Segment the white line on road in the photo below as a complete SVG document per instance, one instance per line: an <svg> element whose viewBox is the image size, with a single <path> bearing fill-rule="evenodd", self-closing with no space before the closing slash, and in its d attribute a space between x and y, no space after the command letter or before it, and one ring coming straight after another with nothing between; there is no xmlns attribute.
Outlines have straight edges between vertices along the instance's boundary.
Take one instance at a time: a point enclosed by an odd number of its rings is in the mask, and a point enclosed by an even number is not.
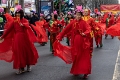
<svg viewBox="0 0 120 80"><path fill-rule="evenodd" d="M0 31L4 31L5 30L0 30Z"/></svg>
<svg viewBox="0 0 120 80"><path fill-rule="evenodd" d="M118 56L116 62L115 68L113 76L113 79L111 80L120 80L120 49L118 52Z"/></svg>

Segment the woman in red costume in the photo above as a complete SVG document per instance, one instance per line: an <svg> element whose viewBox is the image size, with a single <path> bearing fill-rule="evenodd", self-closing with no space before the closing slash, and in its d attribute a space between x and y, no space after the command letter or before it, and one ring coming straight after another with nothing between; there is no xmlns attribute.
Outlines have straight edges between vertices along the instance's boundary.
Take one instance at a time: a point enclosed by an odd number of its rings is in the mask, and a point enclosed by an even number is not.
<svg viewBox="0 0 120 80"><path fill-rule="evenodd" d="M53 44L56 40L56 36L60 33L61 25L60 21L58 20L58 16L57 11L54 11L52 15L52 20L50 20L48 24L47 22L44 26L45 27L49 30L50 34L50 50L52 53L53 54L54 54L53 45Z"/></svg>
<svg viewBox="0 0 120 80"><path fill-rule="evenodd" d="M60 13L60 16L59 19L62 26L61 29L62 32L62 30L65 26L66 24L65 23L64 14L62 13Z"/></svg>
<svg viewBox="0 0 120 80"><path fill-rule="evenodd" d="M74 20L71 12L68 12L66 25L70 24L73 20ZM66 36L67 36L67 41L66 42L68 45L69 47L70 45L71 34L71 30Z"/></svg>
<svg viewBox="0 0 120 80"><path fill-rule="evenodd" d="M94 35L97 47L97 49L100 45L100 47L104 46L102 44L102 35L103 33L100 25L99 27L100 22L101 24L101 16L100 12L97 12L95 20L95 26L94 31Z"/></svg>
<svg viewBox="0 0 120 80"><path fill-rule="evenodd" d="M12 55L11 59L12 57L11 61L13 61L13 67L14 69L18 69L18 73L17 71L16 74L20 74L25 72L24 68L27 66L27 71L31 71L31 69L30 65L35 65L37 63L38 55L37 51L32 41L34 40L32 39L33 37L35 41L35 36L30 27L29 28L29 24L28 19L27 21L24 17L23 19L24 14L23 10L20 8L18 8L15 14L15 17L12 21L12 17L10 21L6 23L6 27L4 28L7 28L4 33L0 38L0 41L4 41L1 43L0 44L0 49L1 47L0 54L0 59L3 60L2 55L3 52L5 56L4 57L4 61L6 56L7 57L8 54L12 54L8 56L11 56ZM9 37L10 39L10 34L13 33L13 37L12 37L11 41L6 41ZM6 47L2 48L4 46L8 46ZM11 46L11 48L8 47L9 46ZM9 60L8 62L10 62ZM32 33L29 33L30 32ZM9 44L6 44L7 43Z"/></svg>
<svg viewBox="0 0 120 80"><path fill-rule="evenodd" d="M106 20L106 28L107 30L110 26L114 25L114 15L111 13L107 14L109 15L107 19ZM108 35L106 32L105 37L106 40L108 36ZM115 37L111 35L112 39Z"/></svg>
<svg viewBox="0 0 120 80"><path fill-rule="evenodd" d="M40 14L40 20L35 22L35 25L37 26L35 26L31 24L31 25L36 32L37 34L38 44L39 42L42 46L46 46L45 45L48 41L47 33L46 32L46 27L45 29L44 25L46 22L45 18L44 20L44 15L42 14Z"/></svg>
<svg viewBox="0 0 120 80"><path fill-rule="evenodd" d="M71 50L72 50L71 52L73 63L70 73L74 75L77 75L84 74L84 77L82 78L87 78L89 73L90 75L91 73L91 60L90 47L90 43L88 37L89 35L90 37L90 28L88 24L83 20L82 19L82 6L77 6L76 13L76 19L72 22L66 26L66 27L57 37L57 39L61 41L64 36L65 35L71 31L72 31L71 40Z"/></svg>
<svg viewBox="0 0 120 80"><path fill-rule="evenodd" d="M90 53L94 52L93 51L93 43L94 31L94 27L95 23L93 18L91 17L90 16L90 10L86 9L84 11L84 16L82 17L83 19L84 20L88 23L91 29L90 35L91 35L89 39L90 43L90 47L91 45L90 49Z"/></svg>

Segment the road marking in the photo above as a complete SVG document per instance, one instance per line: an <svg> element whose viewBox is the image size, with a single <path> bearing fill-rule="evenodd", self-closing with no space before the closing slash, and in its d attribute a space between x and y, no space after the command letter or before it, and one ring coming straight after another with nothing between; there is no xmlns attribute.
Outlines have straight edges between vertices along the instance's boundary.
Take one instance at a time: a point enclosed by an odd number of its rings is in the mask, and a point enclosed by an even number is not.
<svg viewBox="0 0 120 80"><path fill-rule="evenodd" d="M118 56L116 62L115 68L113 76L113 79L111 80L120 80L120 49L118 52Z"/></svg>
<svg viewBox="0 0 120 80"><path fill-rule="evenodd" d="M1 32L5 30L0 30Z"/></svg>

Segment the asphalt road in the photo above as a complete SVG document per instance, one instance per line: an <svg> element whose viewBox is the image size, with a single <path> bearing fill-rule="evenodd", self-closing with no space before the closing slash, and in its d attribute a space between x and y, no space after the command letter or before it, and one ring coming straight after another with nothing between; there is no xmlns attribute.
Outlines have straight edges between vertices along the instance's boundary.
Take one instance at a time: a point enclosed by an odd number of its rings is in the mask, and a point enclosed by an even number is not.
<svg viewBox="0 0 120 80"><path fill-rule="evenodd" d="M49 41L48 44L45 46L40 46L40 45L36 43L35 45L39 53L40 57L38 61L37 65L33 66L32 68L32 72L27 72L21 75L17 75L15 74L16 70L13 70L12 65L12 63L8 63L4 61L0 61L0 80L83 80L82 77L82 75L77 77L76 77L69 73L71 66L72 65L65 64L62 60L57 57L53 56L49 50ZM95 43L94 45L94 49L92 61L92 73L87 80L112 80L115 68L116 60L118 55L119 45L120 43L118 39L116 38L112 39L109 37L108 39L104 39L103 37L103 48L96 48ZM65 40L63 42L66 46Z"/></svg>

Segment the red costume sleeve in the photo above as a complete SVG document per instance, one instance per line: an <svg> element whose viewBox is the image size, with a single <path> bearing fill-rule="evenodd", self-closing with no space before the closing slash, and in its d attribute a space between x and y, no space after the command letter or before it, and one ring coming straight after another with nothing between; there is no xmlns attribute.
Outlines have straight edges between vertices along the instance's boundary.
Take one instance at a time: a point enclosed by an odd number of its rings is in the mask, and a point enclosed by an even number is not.
<svg viewBox="0 0 120 80"><path fill-rule="evenodd" d="M5 14L6 20L7 18L7 23L5 25L5 30L2 37L4 40L1 44L0 42L0 60L4 60L8 62L12 62L13 60L13 58L12 45L14 33L13 24L13 19L9 14Z"/></svg>
<svg viewBox="0 0 120 80"><path fill-rule="evenodd" d="M4 30L4 33L1 38L5 38L13 29L13 22L9 22L8 24L7 22L5 26L8 26L7 29Z"/></svg>
<svg viewBox="0 0 120 80"><path fill-rule="evenodd" d="M63 30L57 37L58 40L62 40L62 39L64 36L66 34L72 30L72 28L73 22L69 24L68 24L64 30L63 28Z"/></svg>
<svg viewBox="0 0 120 80"><path fill-rule="evenodd" d="M61 44L61 43L56 40L54 43L53 47L55 51L54 54L54 55L60 57L64 62L65 60L66 64L70 64L74 61L72 61L71 48L69 46L65 46Z"/></svg>
<svg viewBox="0 0 120 80"><path fill-rule="evenodd" d="M36 23L36 27L33 28L36 28L38 36L38 42L47 42L48 40L48 38L44 28L43 27L43 20L42 22L41 21L37 22Z"/></svg>
<svg viewBox="0 0 120 80"><path fill-rule="evenodd" d="M30 28L28 20L24 19L23 23L21 23L25 26L23 27Z"/></svg>
<svg viewBox="0 0 120 80"><path fill-rule="evenodd" d="M25 27L26 29L27 34L29 38L31 41L32 42L37 42L38 41L33 31L29 25L29 23L27 19L23 19L22 24L25 25L20 27Z"/></svg>
<svg viewBox="0 0 120 80"><path fill-rule="evenodd" d="M119 27L120 23L118 23L114 25L109 27L107 30L107 34L109 34L113 36L120 36L120 25Z"/></svg>

